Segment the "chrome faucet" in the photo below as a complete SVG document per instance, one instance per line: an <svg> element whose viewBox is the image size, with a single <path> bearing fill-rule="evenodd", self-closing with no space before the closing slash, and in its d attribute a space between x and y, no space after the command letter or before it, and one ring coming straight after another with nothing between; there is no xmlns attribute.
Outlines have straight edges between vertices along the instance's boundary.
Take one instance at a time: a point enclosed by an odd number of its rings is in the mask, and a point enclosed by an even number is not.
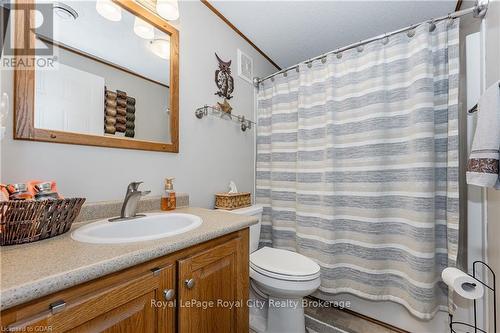
<svg viewBox="0 0 500 333"><path fill-rule="evenodd" d="M142 214L136 214L138 202L141 197L147 195L152 191L139 191L138 188L144 182L133 182L128 185L126 195L122 206L121 213L120 217L109 219L110 222L127 220L137 218L146 215Z"/></svg>

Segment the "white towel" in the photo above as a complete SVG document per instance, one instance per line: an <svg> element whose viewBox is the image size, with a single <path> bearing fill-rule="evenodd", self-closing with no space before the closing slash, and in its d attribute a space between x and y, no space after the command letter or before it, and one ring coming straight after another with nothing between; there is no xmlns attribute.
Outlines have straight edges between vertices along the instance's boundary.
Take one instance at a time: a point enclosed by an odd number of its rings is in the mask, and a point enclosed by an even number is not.
<svg viewBox="0 0 500 333"><path fill-rule="evenodd" d="M473 139L472 150L468 162L466 175L467 183L470 184L485 187L493 187L500 190L499 170L500 148L500 96L499 81L487 89L480 99L478 105L478 119L475 134Z"/></svg>

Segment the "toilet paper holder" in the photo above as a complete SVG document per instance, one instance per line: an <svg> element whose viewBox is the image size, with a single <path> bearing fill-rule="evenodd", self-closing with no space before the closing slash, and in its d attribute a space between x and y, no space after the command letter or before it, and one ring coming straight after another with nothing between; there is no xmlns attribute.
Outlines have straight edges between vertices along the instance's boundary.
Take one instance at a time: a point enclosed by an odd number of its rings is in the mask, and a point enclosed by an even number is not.
<svg viewBox="0 0 500 333"><path fill-rule="evenodd" d="M493 293L493 333L497 333L497 327L496 316L497 312L496 305L496 276L493 270L489 265L482 261L473 261L473 272L471 276L480 283L488 290ZM475 298L473 302L474 318L474 323L470 324L465 322L455 321L453 319L453 315L450 314L450 321L449 325L451 333L458 333L454 329L460 327L464 328L468 327L474 329L473 333L487 333L489 332L478 327L477 320L477 301ZM488 270L492 278L492 286L479 279L477 275L478 267L479 264ZM473 283L464 283L473 288L477 286ZM486 305L486 311L488 308Z"/></svg>

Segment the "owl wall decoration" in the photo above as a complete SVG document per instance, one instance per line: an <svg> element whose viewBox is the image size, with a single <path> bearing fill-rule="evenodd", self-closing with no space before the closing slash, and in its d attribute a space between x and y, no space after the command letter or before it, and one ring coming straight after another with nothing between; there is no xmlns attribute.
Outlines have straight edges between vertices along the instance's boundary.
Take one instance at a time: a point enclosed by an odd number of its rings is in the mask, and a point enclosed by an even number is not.
<svg viewBox="0 0 500 333"><path fill-rule="evenodd" d="M215 52L216 59L217 57L219 67L215 73L215 83L219 90L215 94L228 100L232 98L231 95L234 89L234 81L231 75L231 70L230 66L231 64L231 60L226 62L220 59Z"/></svg>

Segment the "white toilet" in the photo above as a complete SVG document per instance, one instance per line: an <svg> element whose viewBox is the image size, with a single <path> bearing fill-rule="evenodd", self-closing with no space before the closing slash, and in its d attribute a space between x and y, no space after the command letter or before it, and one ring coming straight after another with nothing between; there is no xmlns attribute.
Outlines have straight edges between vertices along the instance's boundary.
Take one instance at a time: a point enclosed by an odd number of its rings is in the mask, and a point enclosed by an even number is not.
<svg viewBox="0 0 500 333"><path fill-rule="evenodd" d="M250 299L250 326L252 330L261 333L305 333L304 310L302 304L302 299L316 290L320 285L320 267L312 260L300 254L290 251L266 247L258 249L261 228L262 206L255 205L250 207L230 211L233 213L259 217L259 223L250 227L250 276L251 280Z"/></svg>

